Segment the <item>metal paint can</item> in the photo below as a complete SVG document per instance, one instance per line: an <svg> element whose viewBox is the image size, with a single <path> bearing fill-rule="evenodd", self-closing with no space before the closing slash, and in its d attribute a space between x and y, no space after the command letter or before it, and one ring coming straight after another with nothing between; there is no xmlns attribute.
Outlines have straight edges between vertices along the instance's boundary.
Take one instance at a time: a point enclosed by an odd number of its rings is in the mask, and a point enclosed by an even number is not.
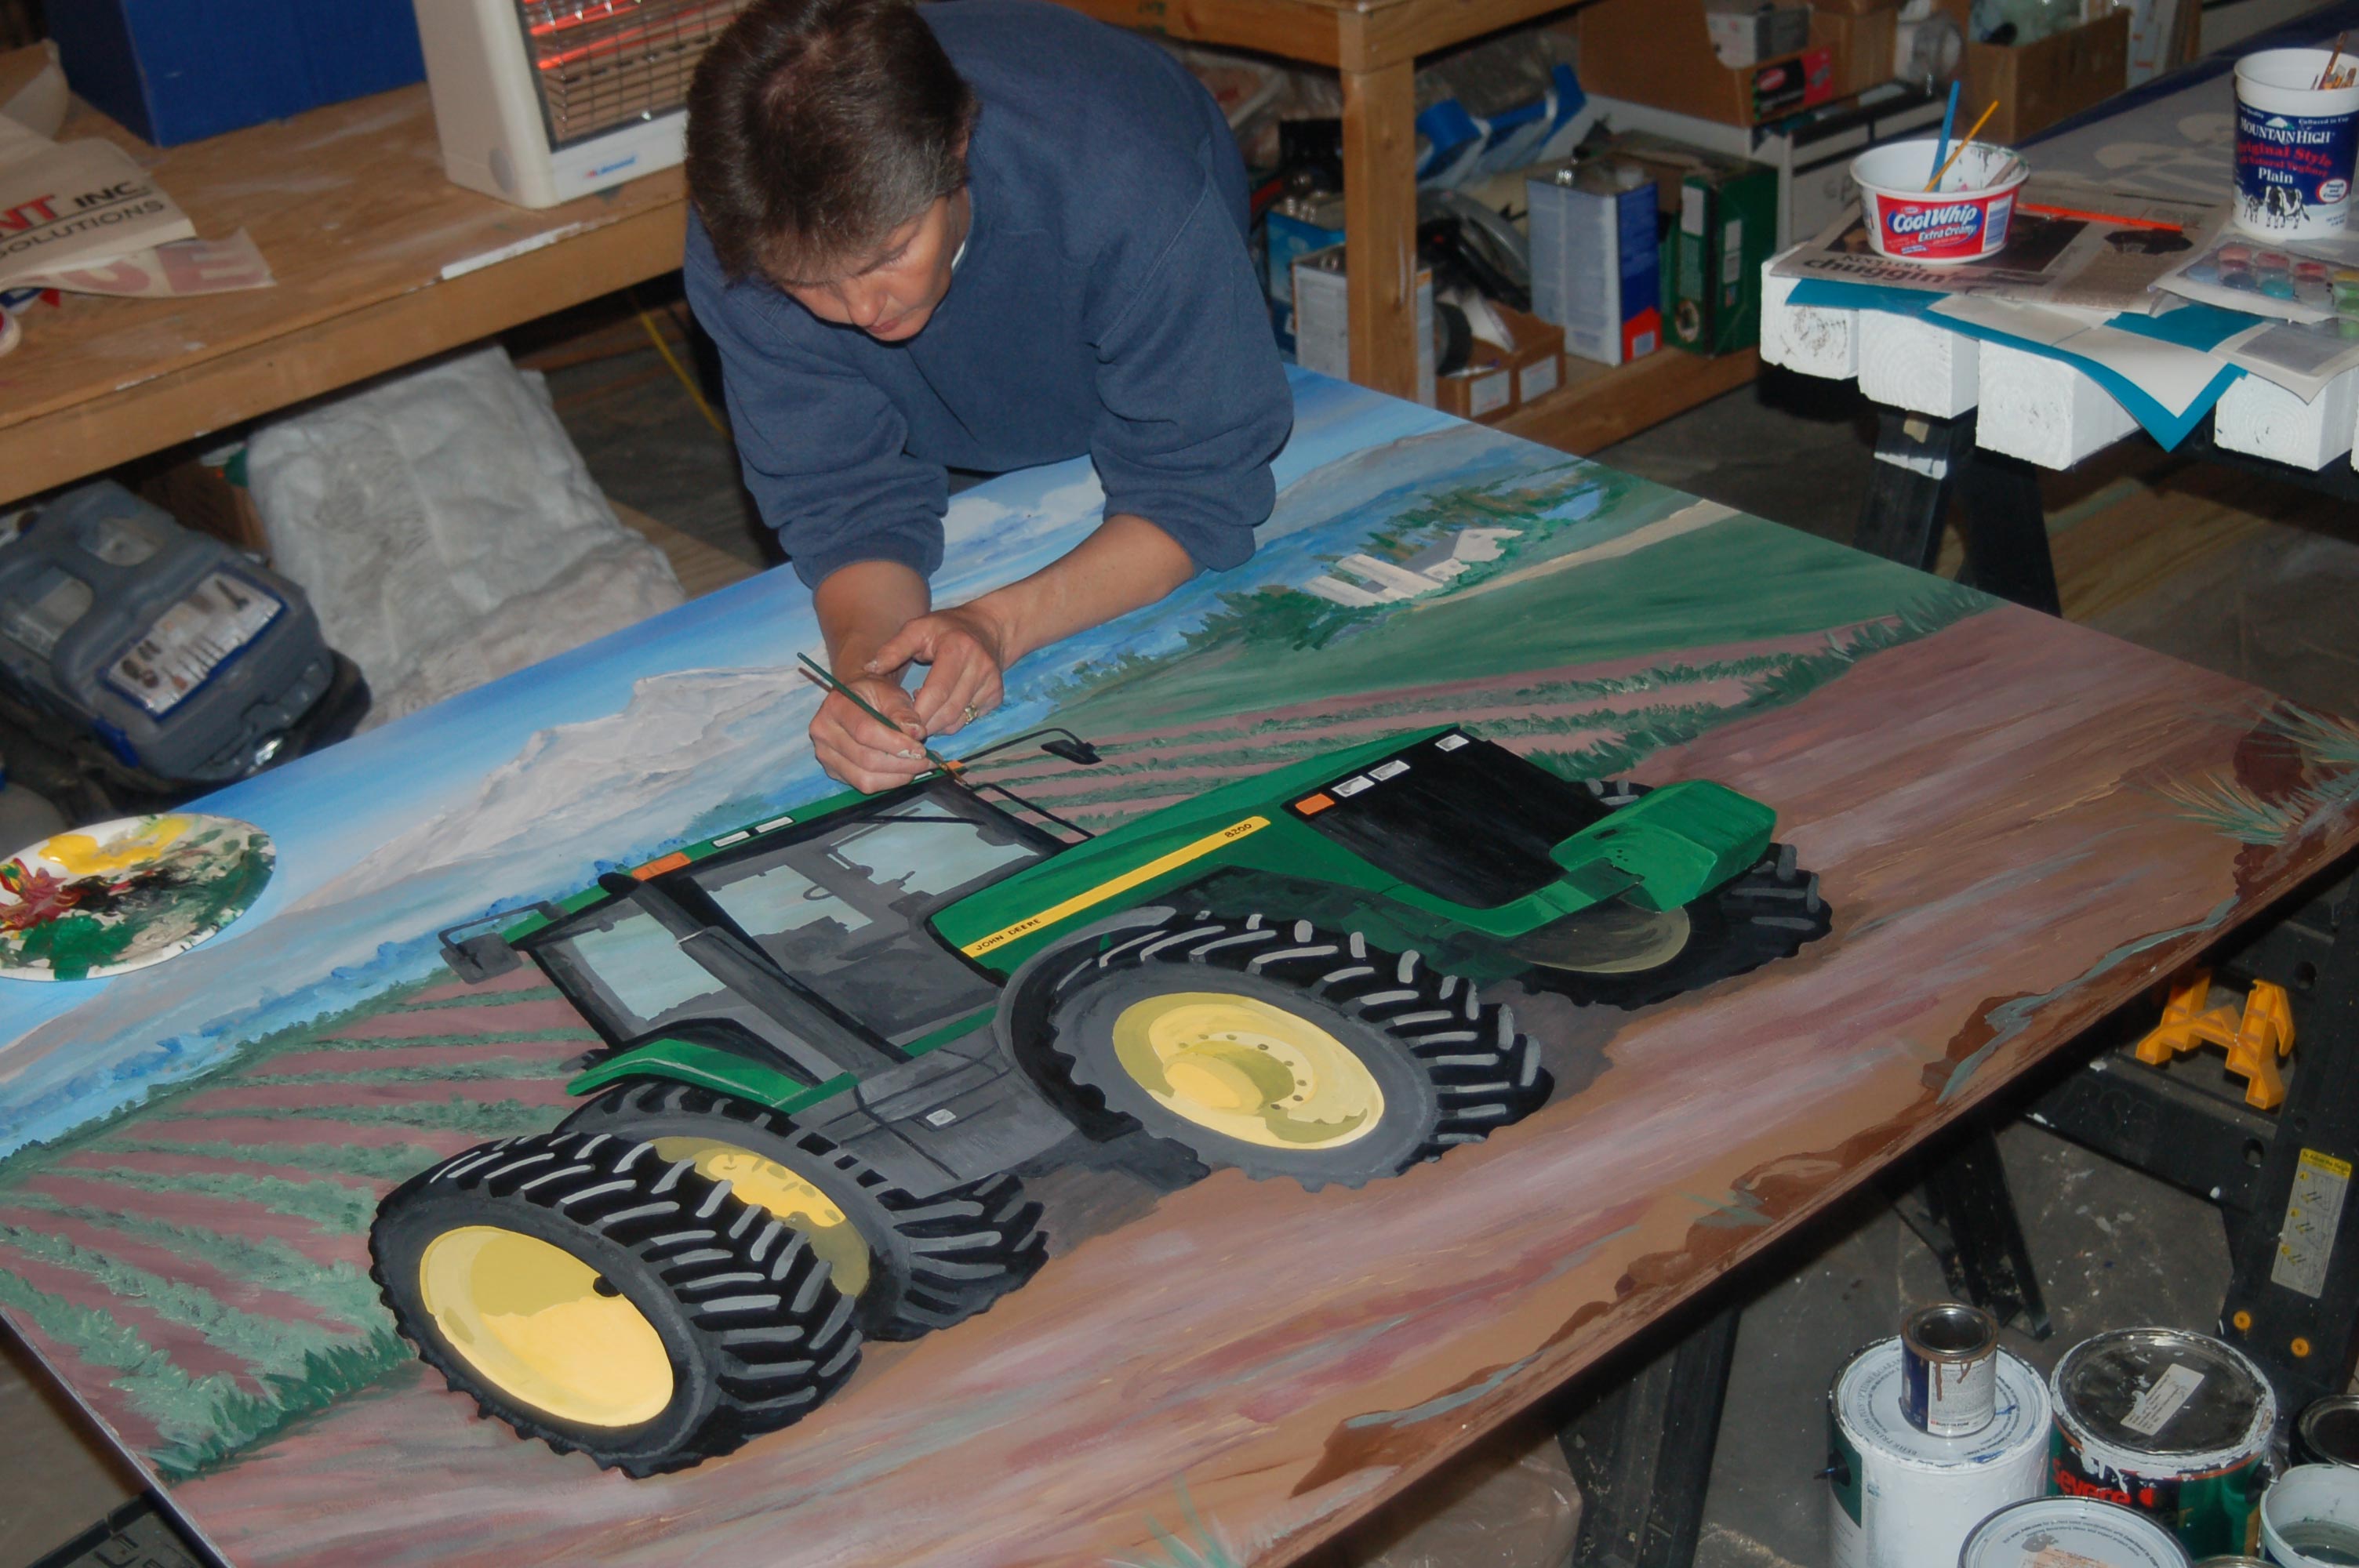
<svg viewBox="0 0 2359 1568"><path fill-rule="evenodd" d="M2190 1552L2209 1555L2248 1552L2256 1541L2262 1462L2277 1421L2276 1398L2257 1368L2234 1347L2209 1336L2158 1326L2101 1334L2073 1347L2059 1361L2050 1379L2056 1427L2051 1454L2054 1491L2118 1504L2150 1517L2173 1532Z"/></svg>
<svg viewBox="0 0 2359 1568"><path fill-rule="evenodd" d="M2194 1568L2273 1568L2264 1558L2243 1555L2221 1555L2203 1559L2194 1564Z"/></svg>
<svg viewBox="0 0 2359 1568"><path fill-rule="evenodd" d="M2335 1465L2306 1465L2288 1469L2267 1492L2260 1507L2260 1538L2267 1561L2286 1568L2328 1568L2332 1565L2359 1564L2359 1471Z"/></svg>
<svg viewBox="0 0 2359 1568"><path fill-rule="evenodd" d="M1953 1568L1960 1545L1977 1522L2007 1503L2041 1495L2050 1417L2048 1391L2037 1370L2004 1349L1995 1355L1993 1417L1980 1431L1967 1437L1934 1436L1913 1424L1903 1411L1904 1355L1900 1338L1897 1336L1872 1344L1850 1360L1831 1385L1830 1544L1832 1568Z"/></svg>
<svg viewBox="0 0 2359 1568"><path fill-rule="evenodd" d="M1903 1411L1911 1424L1930 1434L1948 1437L1968 1436L1982 1430L1994 1417L1999 1328L1989 1314L1965 1303L1942 1303L1919 1310L1905 1319L1900 1338L1904 1359Z"/></svg>
<svg viewBox="0 0 2359 1568"><path fill-rule="evenodd" d="M2291 1446L2296 1464L2321 1464L2359 1467L2359 1396L2345 1394L2321 1398L2306 1408L2298 1420Z"/></svg>
<svg viewBox="0 0 2359 1568"><path fill-rule="evenodd" d="M1994 1513L1973 1529L1958 1557L1958 1568L2189 1568L2189 1554L2169 1531L2147 1517L2116 1506L2083 1498L2052 1497L2017 1504Z"/></svg>

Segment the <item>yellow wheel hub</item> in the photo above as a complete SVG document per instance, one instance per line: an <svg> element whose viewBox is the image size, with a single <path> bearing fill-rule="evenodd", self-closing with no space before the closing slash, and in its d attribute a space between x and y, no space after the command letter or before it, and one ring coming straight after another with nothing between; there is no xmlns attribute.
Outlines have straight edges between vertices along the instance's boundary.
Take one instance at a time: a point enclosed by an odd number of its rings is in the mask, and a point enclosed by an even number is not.
<svg viewBox="0 0 2359 1568"><path fill-rule="evenodd" d="M656 1329L632 1303L605 1282L595 1269L559 1246L522 1233L489 1226L468 1226L443 1232L427 1245L419 1266L422 1301L444 1336L480 1378L515 1401L571 1423L612 1428L634 1426L659 1415L674 1395L671 1362Z"/></svg>
<svg viewBox="0 0 2359 1568"><path fill-rule="evenodd" d="M1220 992L1181 992L1150 998L1128 1006L1114 1022L1113 1038L1117 1059L1127 1075L1166 1108L1193 1123L1248 1143L1281 1149L1329 1149L1349 1144L1371 1131L1383 1118L1384 1101L1380 1087L1359 1055L1326 1030L1299 1014L1253 997Z"/></svg>
<svg viewBox="0 0 2359 1568"><path fill-rule="evenodd" d="M868 1246L842 1209L816 1186L787 1166L741 1147L693 1137L671 1137L652 1141L657 1153L669 1162L690 1158L698 1173L711 1181L730 1183L736 1196L761 1208L803 1235L817 1256L831 1267L832 1282L842 1294L856 1297L865 1290L873 1271Z"/></svg>

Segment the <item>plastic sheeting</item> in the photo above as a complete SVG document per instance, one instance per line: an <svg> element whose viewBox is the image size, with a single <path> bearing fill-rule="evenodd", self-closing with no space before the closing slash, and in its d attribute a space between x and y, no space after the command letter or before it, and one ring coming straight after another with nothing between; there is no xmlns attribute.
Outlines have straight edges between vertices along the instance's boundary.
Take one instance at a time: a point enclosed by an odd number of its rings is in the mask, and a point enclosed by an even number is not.
<svg viewBox="0 0 2359 1568"><path fill-rule="evenodd" d="M358 663L374 692L371 727L682 603L684 595L662 553L618 522L557 418L540 377L519 372L496 345L402 373L263 427L250 441L246 473L275 567L307 589L331 644Z"/></svg>

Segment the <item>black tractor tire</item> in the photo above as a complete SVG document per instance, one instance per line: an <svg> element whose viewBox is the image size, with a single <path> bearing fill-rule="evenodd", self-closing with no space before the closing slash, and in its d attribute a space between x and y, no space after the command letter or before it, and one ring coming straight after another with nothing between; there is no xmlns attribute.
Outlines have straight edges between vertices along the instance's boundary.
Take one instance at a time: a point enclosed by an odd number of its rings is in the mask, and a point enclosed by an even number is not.
<svg viewBox="0 0 2359 1568"><path fill-rule="evenodd" d="M1313 1191L1327 1184L1355 1187L1399 1173L1520 1119L1545 1103L1552 1086L1536 1043L1517 1031L1507 1008L1483 1002L1471 981L1428 968L1418 953L1391 954L1371 946L1359 933L1325 933L1304 922L1273 922L1259 914L1234 920L1202 913L1125 935L1103 951L1084 956L1057 979L1046 1022L1045 1054L1085 1098L1207 1165L1234 1167L1256 1179L1289 1177ZM1278 1148L1227 1134L1175 1111L1123 1067L1115 1044L1115 1023L1137 1003L1193 993L1248 999L1305 1021L1350 1051L1381 1091L1382 1108L1369 1130L1328 1148Z"/></svg>
<svg viewBox="0 0 2359 1568"><path fill-rule="evenodd" d="M920 1199L896 1187L854 1153L764 1106L678 1082L642 1080L621 1085L583 1105L560 1125L565 1131L605 1131L630 1140L698 1139L730 1144L788 1168L833 1202L867 1246L870 1277L858 1293L858 1320L864 1335L881 1340L908 1340L964 1321L1028 1281L1047 1259L1040 1205L1028 1200L1016 1176L1001 1173Z"/></svg>
<svg viewBox="0 0 2359 1568"><path fill-rule="evenodd" d="M1664 962L1644 969L1604 973L1536 966L1525 977L1528 985L1567 996L1578 1003L1631 1010L1653 1005L1793 956L1832 929L1832 913L1821 895L1816 874L1799 869L1793 847L1772 842L1753 867L1684 907L1690 926L1687 942ZM1583 781L1603 804L1617 809L1645 795L1651 786L1618 780Z"/></svg>
<svg viewBox="0 0 2359 1568"><path fill-rule="evenodd" d="M664 1162L647 1141L560 1130L478 1146L417 1175L384 1199L371 1233L372 1273L400 1332L455 1390L473 1397L480 1411L561 1453L582 1452L603 1466L638 1476L690 1466L806 1416L853 1374L862 1343L852 1303L828 1285L827 1270L798 1233L695 1173L689 1161ZM631 1422L581 1420L505 1385L461 1348L428 1301L420 1263L435 1239L475 1227L513 1234L495 1238L514 1253L518 1237L549 1245L594 1275L593 1295L623 1298L660 1342L671 1380L662 1408ZM612 1357L582 1355L573 1386L610 1398ZM467 1275L470 1289L491 1289L514 1322L516 1273L486 1281L481 1271Z"/></svg>

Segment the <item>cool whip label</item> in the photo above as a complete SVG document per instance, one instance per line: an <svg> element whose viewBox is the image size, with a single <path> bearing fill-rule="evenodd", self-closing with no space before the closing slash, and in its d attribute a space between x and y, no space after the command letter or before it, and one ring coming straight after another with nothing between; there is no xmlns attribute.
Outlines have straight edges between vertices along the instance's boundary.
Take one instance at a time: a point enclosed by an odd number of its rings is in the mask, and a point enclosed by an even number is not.
<svg viewBox="0 0 2359 1568"><path fill-rule="evenodd" d="M1937 256L1974 254L2003 245L2013 202L2013 192L1994 198L1970 198L1937 203L1905 203L1887 197L1879 203L1886 249L1896 254Z"/></svg>
<svg viewBox="0 0 2359 1568"><path fill-rule="evenodd" d="M2234 156L2239 222L2258 232L2288 231L2323 221L2331 227L2340 227L2353 174L2354 147L2359 146L2359 114L2313 116L2270 112L2238 103Z"/></svg>

